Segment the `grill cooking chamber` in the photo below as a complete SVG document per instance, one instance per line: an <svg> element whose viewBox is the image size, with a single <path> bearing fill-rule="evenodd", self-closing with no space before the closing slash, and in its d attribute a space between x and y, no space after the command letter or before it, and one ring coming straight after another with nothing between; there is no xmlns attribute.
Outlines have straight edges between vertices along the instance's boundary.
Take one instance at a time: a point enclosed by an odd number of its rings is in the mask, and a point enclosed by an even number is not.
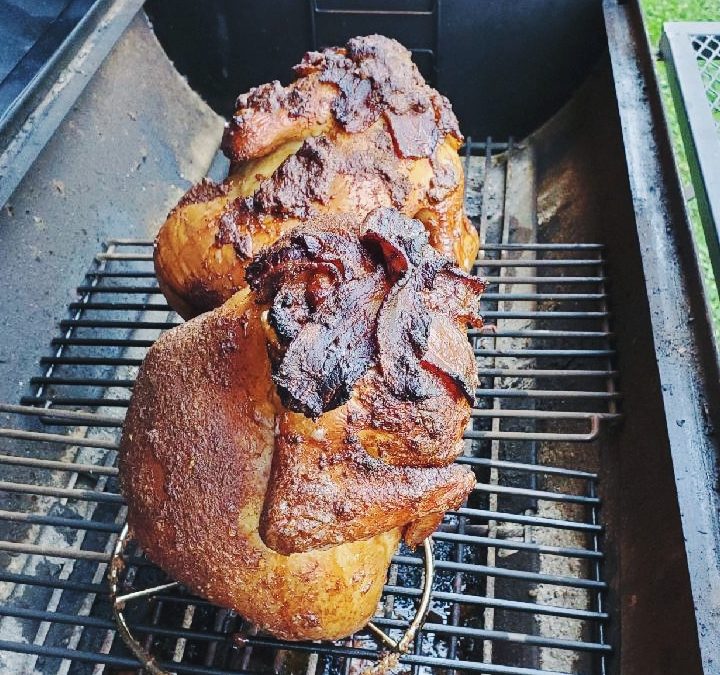
<svg viewBox="0 0 720 675"><path fill-rule="evenodd" d="M713 585L712 547L702 561L688 527L705 528L678 479L680 447L692 480L692 447L707 454L707 427L699 429L693 407L702 401L706 425L715 419L717 371L682 211L678 209L672 165L651 157L667 150L653 133L658 101L637 108L634 88L649 83L636 7L611 3L549 3L545 22L492 2L472 11L462 2L397 3L389 15L387 5L318 3L285 3L277 19L253 2L244 11L218 2L204 9L153 2L147 8L164 47L190 82L219 110L227 112L227 94L281 76L308 46L342 42L352 34L378 31L404 40L431 81L453 100L465 132L466 209L484 242L475 271L490 282L481 304L488 329L470 332L481 380L461 462L474 466L479 484L464 507L447 515L434 540L435 577L427 622L396 670L409 673L714 673L713 597L698 598L704 584ZM0 658L5 672L83 673L132 671L140 667L115 630L105 575L125 514L115 469L117 439L138 366L154 338L178 322L156 287L150 237L189 179L222 174L223 159L213 158L221 126L178 78L145 20L138 16L8 203L1 224L16 257L36 245L41 262L51 248L67 267L48 261L49 279L38 276L37 288L54 287L23 320L36 336L24 341L10 315L7 345L14 345L12 381L3 384L3 407L2 454ZM182 673L360 673L377 659L382 646L368 629L340 643L285 643L258 632L236 615L169 586L124 605L131 632L165 669ZM422 592L422 551L398 550L374 623L396 640L412 618ZM121 579L124 594L173 582L130 547ZM684 401L682 379L668 380L668 369L684 358L700 399ZM473 36L488 36L473 52L451 49L464 17ZM242 46L224 42L222 23L257 27ZM22 316L29 291L9 278L9 313ZM255 44L259 35L280 34L297 13L303 17L284 45ZM48 221L40 242L16 231L23 217ZM513 65L539 44L551 44L545 64L537 55L524 72ZM88 232L70 244L59 229L79 216ZM209 33L211 17L218 33L204 60L192 40ZM684 322L657 303L657 294L684 302ZM664 206L669 230L651 214L658 194ZM110 166L103 134L108 135L119 166ZM695 491L695 501L711 507L716 495ZM70 163L84 156L95 181ZM702 453L703 466L712 479L714 457ZM669 328L681 333L671 344L660 339ZM97 137L78 134L91 120ZM136 79L142 63L149 64L143 85ZM538 82L549 82L545 96L538 92ZM669 413L668 385L676 398Z"/></svg>

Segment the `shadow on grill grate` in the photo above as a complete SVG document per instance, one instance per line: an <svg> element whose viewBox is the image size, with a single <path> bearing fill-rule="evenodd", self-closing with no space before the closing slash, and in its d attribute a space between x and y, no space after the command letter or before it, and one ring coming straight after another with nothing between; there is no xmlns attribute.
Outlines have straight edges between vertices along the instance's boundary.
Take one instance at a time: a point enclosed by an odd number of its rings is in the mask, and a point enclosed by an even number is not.
<svg viewBox="0 0 720 675"><path fill-rule="evenodd" d="M601 245L544 242L537 226L531 152L524 145L467 142L465 152L468 213L479 228L484 245L476 270L490 281L482 305L487 327L469 333L476 352L481 383L461 462L474 466L479 483L465 506L449 514L434 537L436 569L430 613L409 654L401 658L401 672L567 673L604 671L609 648L604 635L606 585L602 578L600 504L596 489L599 441L604 423L618 417ZM163 300L153 276L151 241L115 240L96 258L49 357L42 358L43 374L31 380L36 392L19 406L2 405L9 427L1 430L3 467L0 555L3 563L0 650L5 672L90 673L138 668L115 633L105 576L115 538L125 520L123 500L117 492L116 447L123 415L142 356L161 332L180 322ZM258 634L234 613L171 588L153 596L127 603L127 615L134 631L165 667L179 673L254 672L359 673L378 657L379 645L368 631L338 643L289 644ZM412 617L421 592L422 558L405 548L396 554L375 623L396 638ZM126 587L136 591L169 581L137 551L129 555Z"/></svg>

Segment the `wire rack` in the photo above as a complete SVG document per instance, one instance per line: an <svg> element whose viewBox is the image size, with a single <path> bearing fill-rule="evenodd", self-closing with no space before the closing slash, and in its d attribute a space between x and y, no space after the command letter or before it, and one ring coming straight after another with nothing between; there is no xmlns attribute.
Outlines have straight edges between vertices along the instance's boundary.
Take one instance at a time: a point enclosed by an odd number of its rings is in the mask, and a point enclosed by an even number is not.
<svg viewBox="0 0 720 675"><path fill-rule="evenodd" d="M720 34L715 34L693 35L692 47L695 52L697 60L697 65L712 114L716 128L720 133Z"/></svg>
<svg viewBox="0 0 720 675"><path fill-rule="evenodd" d="M529 200L512 196L524 189L522 148L491 141L466 144L467 206L486 243L475 269L490 281L482 305L487 327L470 332L481 380L461 462L474 467L478 484L465 505L449 514L433 538L436 568L430 612L409 653L400 659L400 673L604 673L612 649L605 639L607 583L603 580L602 528L597 490L597 458L606 425L619 417L601 244L538 242L537 229L518 227ZM160 333L180 323L159 292L153 272L151 241L113 240L97 255L48 355L41 359L42 373L30 381L34 392L18 405L0 405L7 426L0 431L1 497L0 664L4 672L85 673L128 671L140 667L116 634L105 578L114 543L125 521L125 508L117 487L117 441L137 370L146 351ZM164 668L180 673L358 673L379 658L380 645L368 630L336 643L289 643L261 634L234 612L213 606L179 588L169 588L126 605L127 621ZM401 548L393 560L383 598L373 622L393 636L402 634L421 595L421 554ZM125 589L135 591L172 582L135 549L128 553Z"/></svg>
<svg viewBox="0 0 720 675"><path fill-rule="evenodd" d="M668 81L673 98L691 177L697 211L703 228L716 285L720 290L720 22L669 22L664 24L661 42L661 54L667 65Z"/></svg>

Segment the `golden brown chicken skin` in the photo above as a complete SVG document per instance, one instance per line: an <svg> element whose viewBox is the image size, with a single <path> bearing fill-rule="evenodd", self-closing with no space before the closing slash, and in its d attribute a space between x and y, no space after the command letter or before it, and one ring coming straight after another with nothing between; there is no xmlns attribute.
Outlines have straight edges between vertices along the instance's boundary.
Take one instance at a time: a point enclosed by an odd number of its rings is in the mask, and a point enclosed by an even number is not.
<svg viewBox="0 0 720 675"><path fill-rule="evenodd" d="M348 213L362 217L378 206L393 207L424 222L431 244L465 270L470 269L478 250L478 235L463 213L463 169L457 153L462 137L448 101L425 83L404 47L381 35L351 39L345 48L309 53L295 69L297 80L285 88L276 82L261 86L239 97L236 111L225 132L222 148L231 161L230 176L219 185L206 181L190 190L169 216L156 238L155 264L160 286L172 306L186 319L219 305L245 285L245 269L254 255L289 229L319 214Z"/></svg>
<svg viewBox="0 0 720 675"><path fill-rule="evenodd" d="M120 445L120 478L132 533L152 560L199 595L236 610L261 628L286 639L331 639L348 635L366 623L376 609L390 559L402 535L411 546L433 532L446 510L459 507L476 482L471 469L452 463L462 449L462 437L477 384L472 351L465 336L466 325L482 323L476 313L483 282L464 273L429 246L424 226L392 209L378 209L363 221L337 216L317 219L288 233L258 256L247 272L249 285L223 305L164 334L149 351L135 386Z"/></svg>
<svg viewBox="0 0 720 675"><path fill-rule="evenodd" d="M148 556L175 579L216 604L235 609L259 627L285 639L333 639L346 636L363 626L374 613L384 585L388 565L400 538L400 531L391 529L369 539L355 541L332 548L287 557L265 546L258 531L273 456L278 402L273 386L260 315L262 311L246 289L220 308L164 334L150 350L139 375L124 428L120 459L121 486L128 503L128 521L133 535Z"/></svg>

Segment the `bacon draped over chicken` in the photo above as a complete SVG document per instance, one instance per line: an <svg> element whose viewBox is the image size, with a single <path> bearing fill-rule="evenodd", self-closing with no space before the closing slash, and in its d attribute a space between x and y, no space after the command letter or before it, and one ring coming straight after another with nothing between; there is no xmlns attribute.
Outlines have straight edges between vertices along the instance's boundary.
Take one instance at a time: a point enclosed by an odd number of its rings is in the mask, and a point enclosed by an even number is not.
<svg viewBox="0 0 720 675"><path fill-rule="evenodd" d="M248 268L247 279L259 302L268 306L266 326L274 382L284 407L260 529L261 536L270 547L287 554L363 539L395 527L414 525L404 536L413 546L430 533L451 505L460 503L474 483L471 471L451 463L462 451L462 438L478 382L474 354L465 334L466 325L482 326L476 307L484 282L463 272L429 246L423 225L390 208L373 211L358 230L350 224L299 227L262 252Z"/></svg>
<svg viewBox="0 0 720 675"><path fill-rule="evenodd" d="M476 301L483 288L482 280L465 274L428 245L428 237L421 224L392 209L380 208L370 214L357 234L349 224L339 229L317 230L317 226L299 227L260 254L249 267L246 276L259 301L270 304L268 320L276 338L271 351L275 383L285 407L315 418L347 401L356 382L375 364L383 370L383 380L391 393L402 400L419 401L441 394L441 378L447 378L472 402L477 379L474 357L463 328L468 324L479 325Z"/></svg>
<svg viewBox="0 0 720 675"><path fill-rule="evenodd" d="M219 184L206 181L192 188L169 215L156 240L155 264L160 286L172 306L186 318L218 306L245 285L245 271L253 256L285 232L314 216L344 212L361 218L377 207L393 207L423 223L433 247L468 271L478 251L478 235L463 213L463 171L457 152L463 140L449 102L423 81L407 50L394 40L375 35L351 39L345 47L308 53L294 70L298 78L285 88L276 82L259 86L238 98L236 111L225 131L222 148L231 161L229 177Z"/></svg>

